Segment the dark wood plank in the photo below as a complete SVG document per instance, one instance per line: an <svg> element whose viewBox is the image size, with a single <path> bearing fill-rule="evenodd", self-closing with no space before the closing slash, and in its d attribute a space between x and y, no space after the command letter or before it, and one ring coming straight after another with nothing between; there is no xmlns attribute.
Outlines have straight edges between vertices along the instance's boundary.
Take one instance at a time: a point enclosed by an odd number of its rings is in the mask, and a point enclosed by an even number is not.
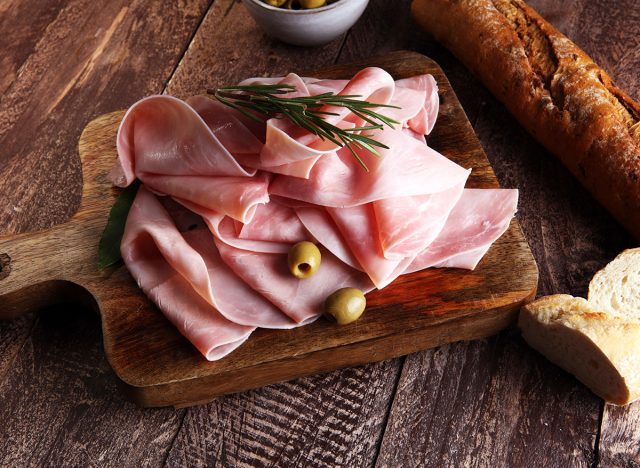
<svg viewBox="0 0 640 468"><path fill-rule="evenodd" d="M610 3L602 0L584 2L581 17L588 18L587 24L575 29L575 41L613 76L619 86L637 100L640 99L640 78L637 72L640 66L639 36L640 32L640 13L635 2L631 0L621 0L617 2L615 8L611 8ZM624 408L604 404L598 450L600 466L640 466L640 406L636 403ZM613 221L606 216L596 216L596 223L589 225L588 231L596 230L599 235L596 240L600 255L596 257L603 264L613 259L621 249L630 246L637 246L636 242L626 238Z"/></svg>
<svg viewBox="0 0 640 468"><path fill-rule="evenodd" d="M598 404L586 408L582 401L592 399L588 391L558 369L545 370L546 363L542 357L532 356L526 344L516 337L503 334L496 338L452 345L408 356L401 376L377 462L378 466L386 467L430 465L444 467L477 466L590 466L593 461L593 446L598 419ZM584 410L584 414L577 412L576 406Z"/></svg>
<svg viewBox="0 0 640 468"><path fill-rule="evenodd" d="M605 404L602 421L598 452L600 466L605 467L611 466L620 467L640 467L640 446L639 442L640 424L640 406L637 402L625 407L621 407Z"/></svg>
<svg viewBox="0 0 640 468"><path fill-rule="evenodd" d="M167 460L169 466L192 466L204 462L224 466L368 466L375 456L378 441L384 427L386 409L390 403L399 369L394 360L381 363L346 369L328 374L315 376L221 398L207 405L189 409Z"/></svg>
<svg viewBox="0 0 640 468"><path fill-rule="evenodd" d="M519 339L503 336L470 345L461 344L407 358L399 383L399 389L382 444L378 462L384 466L443 457L443 466L458 466L462 464L556 466L588 465L595 461L601 402L574 379L540 357ZM521 195L518 217L540 268L539 294L563 292L584 296L591 276L623 248L632 244L631 239L558 162L518 126L504 108L466 71L458 72L459 64L439 58L465 108L474 114L474 127L502 186L519 187ZM628 47L624 41L608 44L598 18L609 13L603 2L556 2L539 0L529 2L598 60L610 47L614 50ZM426 36L422 47L440 58L448 52L431 52L433 46ZM474 375L460 376L460 368L476 368ZM454 406L446 402L450 391L455 391ZM426 402L425 394L433 394L436 390L435 403ZM607 30L626 29L620 24L608 24ZM442 377L430 377L438 363ZM586 39L601 30L600 40ZM627 33L615 33L630 40ZM601 452L606 439L601 439ZM634 426L625 424L626 431Z"/></svg>
<svg viewBox="0 0 640 468"><path fill-rule="evenodd" d="M81 184L76 144L81 130L92 117L104 112L125 107L143 95L161 91L208 6L208 0L156 3L119 1L105 3L74 0L51 2L15 1L0 2L0 87L4 92L0 104L0 233L5 234L49 226L67 218L76 208ZM99 321L94 316L38 321L34 315L0 323L0 390L2 405L3 428L0 432L0 466L87 464L138 465L140 459L160 463L180 423L183 412L144 412L125 402L115 387L112 373L103 358ZM86 315L89 311L68 306L50 311L56 317L71 309Z"/></svg>
<svg viewBox="0 0 640 468"><path fill-rule="evenodd" d="M19 72L25 61L33 52L45 29L54 19L58 14L60 9L66 4L66 0L51 1L44 5L40 1L8 0L0 3L0 51L0 97L14 83ZM34 325L34 316L30 315L8 323L0 323L0 379L10 367L13 361ZM5 231L3 225L0 221L0 234ZM0 161L3 157L3 151L0 149Z"/></svg>
<svg viewBox="0 0 640 468"><path fill-rule="evenodd" d="M161 464L183 416L183 411L167 410L149 411L141 410L131 403L123 402L101 348L99 320L97 316L63 306L42 313L34 333L23 348L9 376L0 385L0 416L3 422L0 432L0 466L139 466L143 462L148 466Z"/></svg>
<svg viewBox="0 0 640 468"><path fill-rule="evenodd" d="M209 11L178 67L168 83L166 92L180 98L203 93L208 88L235 83L250 76L280 76L294 70L315 70L333 63L344 41L344 36L322 47L310 49L288 45L270 38L256 25L240 2L232 0L217 0Z"/></svg>
<svg viewBox="0 0 640 468"><path fill-rule="evenodd" d="M185 47L185 42L200 19L206 0L193 1L181 6L173 2L157 3L113 1L103 5L89 1L78 0L69 3L44 32L37 49L23 62L19 78L3 96L0 106L0 182L0 225L5 233L44 228L67 219L78 207L81 183L80 167L76 149L80 132L91 118L102 113L124 107L144 95L160 91ZM141 18L146 18L147 28L138 28Z"/></svg>
<svg viewBox="0 0 640 468"><path fill-rule="evenodd" d="M20 69L27 58L32 54L46 27L51 23L66 4L68 0L54 0L45 3L37 0L4 0L0 5L0 30L2 34L0 38L0 49L2 53L0 57L0 96L15 82Z"/></svg>
<svg viewBox="0 0 640 468"><path fill-rule="evenodd" d="M34 314L28 314L10 321L0 321L0 381L9 370L13 364L14 360L27 339L35 323L35 318Z"/></svg>

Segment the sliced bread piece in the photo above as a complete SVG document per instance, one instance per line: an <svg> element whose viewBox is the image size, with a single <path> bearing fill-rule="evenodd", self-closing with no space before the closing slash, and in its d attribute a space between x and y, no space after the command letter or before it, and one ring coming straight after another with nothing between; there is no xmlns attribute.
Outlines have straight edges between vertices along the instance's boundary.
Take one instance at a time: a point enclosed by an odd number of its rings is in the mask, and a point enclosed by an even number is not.
<svg viewBox="0 0 640 468"><path fill-rule="evenodd" d="M586 299L560 294L541 298L528 304L522 308L518 324L526 341L553 362L574 375L594 392L608 402L620 405L626 404L640 397L640 322L612 316L595 308Z"/></svg>
<svg viewBox="0 0 640 468"><path fill-rule="evenodd" d="M588 300L596 308L614 315L628 319L640 320L640 248L625 250L603 269L598 272L592 279L589 286Z"/></svg>

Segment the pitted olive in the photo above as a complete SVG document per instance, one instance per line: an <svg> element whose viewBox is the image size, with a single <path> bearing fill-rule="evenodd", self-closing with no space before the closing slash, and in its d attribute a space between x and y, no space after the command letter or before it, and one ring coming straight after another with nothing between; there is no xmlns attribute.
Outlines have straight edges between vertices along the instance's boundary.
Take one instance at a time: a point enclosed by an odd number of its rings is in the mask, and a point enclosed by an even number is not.
<svg viewBox="0 0 640 468"><path fill-rule="evenodd" d="M320 266L321 260L321 253L317 246L311 242L303 241L294 245L290 250L288 254L288 262L289 270L294 277L301 279L305 279L314 275Z"/></svg>

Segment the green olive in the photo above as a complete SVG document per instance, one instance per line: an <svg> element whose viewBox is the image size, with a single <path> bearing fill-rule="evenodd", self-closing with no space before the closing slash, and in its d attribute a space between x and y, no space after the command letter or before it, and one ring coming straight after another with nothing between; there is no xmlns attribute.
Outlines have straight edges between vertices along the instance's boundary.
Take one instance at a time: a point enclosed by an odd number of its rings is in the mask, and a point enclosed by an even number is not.
<svg viewBox="0 0 640 468"><path fill-rule="evenodd" d="M324 308L325 314L333 317L339 325L343 325L351 323L360 318L366 307L366 299L364 294L361 290L354 288L346 287L336 291L326 299Z"/></svg>
<svg viewBox="0 0 640 468"><path fill-rule="evenodd" d="M284 5L287 1L288 0L264 0L266 3L272 6L276 7L280 7Z"/></svg>
<svg viewBox="0 0 640 468"><path fill-rule="evenodd" d="M326 0L298 0L302 7L306 9L318 8L323 6L326 5Z"/></svg>
<svg viewBox="0 0 640 468"><path fill-rule="evenodd" d="M291 274L297 278L302 279L308 278L314 275L320 266L321 260L321 255L320 251L316 245L307 241L303 241L296 244L289 250L288 257L288 264Z"/></svg>

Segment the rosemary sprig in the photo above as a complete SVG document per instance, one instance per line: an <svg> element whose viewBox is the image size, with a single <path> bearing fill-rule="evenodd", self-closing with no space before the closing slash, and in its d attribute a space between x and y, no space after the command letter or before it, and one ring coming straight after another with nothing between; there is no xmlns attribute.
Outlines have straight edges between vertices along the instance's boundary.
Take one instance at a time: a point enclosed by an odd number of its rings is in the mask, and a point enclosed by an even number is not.
<svg viewBox="0 0 640 468"><path fill-rule="evenodd" d="M368 171L368 168L355 149L365 150L380 158L380 154L376 148L389 148L385 145L372 138L368 132L383 129L385 125L392 128L400 123L373 110L379 108L399 108L396 106L379 104L361 100L359 95L338 95L329 92L313 96L304 96L289 98L282 96L296 90L295 86L275 84L271 85L231 86L207 90L208 94L223 104L236 110L253 120L262 122L269 118L285 118L323 140L328 140L341 147L347 147L364 169ZM343 129L328 122L325 117L339 115L335 113L320 110L323 106L344 107L368 124L360 127Z"/></svg>

